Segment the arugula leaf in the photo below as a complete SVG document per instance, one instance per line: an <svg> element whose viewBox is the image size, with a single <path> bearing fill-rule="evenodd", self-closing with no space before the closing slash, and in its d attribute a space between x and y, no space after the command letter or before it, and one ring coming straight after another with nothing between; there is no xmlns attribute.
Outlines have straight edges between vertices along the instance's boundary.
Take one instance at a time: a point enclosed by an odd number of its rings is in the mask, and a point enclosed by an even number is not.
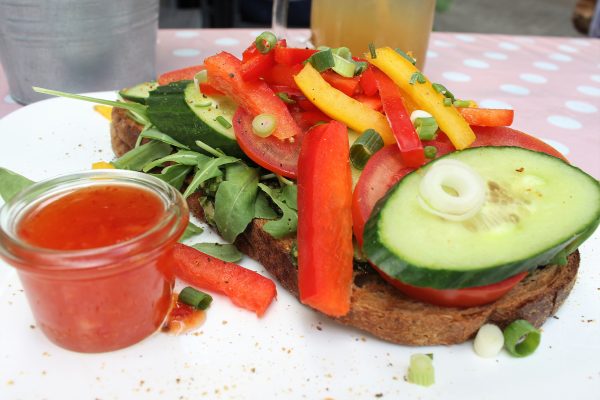
<svg viewBox="0 0 600 400"><path fill-rule="evenodd" d="M124 169L137 171L141 171L145 165L153 161L166 156L170 154L172 149L170 145L162 142L152 141L131 150L112 163L117 169Z"/></svg>
<svg viewBox="0 0 600 400"><path fill-rule="evenodd" d="M195 166L204 159L208 158L208 157L200 153L193 151L185 150L181 150L176 153L171 154L156 160L148 164L143 167L143 172L146 172L167 162L174 162L181 165Z"/></svg>
<svg viewBox="0 0 600 400"><path fill-rule="evenodd" d="M270 219L274 219L278 217L277 212L271 207L265 193L261 192L258 192L257 197L255 203L255 209L254 218Z"/></svg>
<svg viewBox="0 0 600 400"><path fill-rule="evenodd" d="M133 102L123 102L107 100L69 93L36 87L32 87L33 90L39 93L68 98L86 101L94 103L106 105L124 109L131 111L135 113L146 121L148 121L146 125L150 123L147 114L147 107L141 104Z"/></svg>
<svg viewBox="0 0 600 400"><path fill-rule="evenodd" d="M189 221L184 232L182 236L179 240L179 242L183 242L188 239L192 237L200 234L204 232L203 228L200 227Z"/></svg>
<svg viewBox="0 0 600 400"><path fill-rule="evenodd" d="M200 243L190 246L202 252L219 259L228 262L238 263L242 259L243 255L233 244L207 243Z"/></svg>
<svg viewBox="0 0 600 400"><path fill-rule="evenodd" d="M216 158L211 158L205 156L205 158L201 158L195 175L183 194L183 197L186 198L197 190L202 183L212 178L222 175L222 172L219 168L220 166L238 162L238 158L228 156L224 156Z"/></svg>
<svg viewBox="0 0 600 400"><path fill-rule="evenodd" d="M6 202L8 201L18 193L22 190L31 185L35 182L25 177L7 169L0 167L0 197Z"/></svg>
<svg viewBox="0 0 600 400"><path fill-rule="evenodd" d="M143 130L139 135L138 140L140 140L143 138L153 139L154 140L163 142L175 147L181 148L189 151L189 147L172 138L172 137L164 133L153 127Z"/></svg>
<svg viewBox="0 0 600 400"><path fill-rule="evenodd" d="M226 180L220 184L215 196L215 211L214 218L219 232L227 242L233 242L238 235L245 230L247 226L253 219L255 212L254 205L257 197L259 175L257 169L250 168L240 163L231 165L226 168Z"/></svg>
<svg viewBox="0 0 600 400"><path fill-rule="evenodd" d="M171 165L166 167L162 170L160 174L148 174L154 176L166 182L178 190L180 190L187 176L192 169L192 166L180 165Z"/></svg>
<svg viewBox="0 0 600 400"><path fill-rule="evenodd" d="M297 211L288 206L284 199L282 192L284 190L275 190L261 183L258 184L260 189L268 195L269 195L272 200L280 209L283 215L280 219L267 222L263 227L264 230L272 236L277 239L290 235L296 232L298 219Z"/></svg>
<svg viewBox="0 0 600 400"><path fill-rule="evenodd" d="M298 207L297 206L297 185L293 184L291 185L284 185L282 189L281 197L282 201L286 203L290 208L297 211Z"/></svg>

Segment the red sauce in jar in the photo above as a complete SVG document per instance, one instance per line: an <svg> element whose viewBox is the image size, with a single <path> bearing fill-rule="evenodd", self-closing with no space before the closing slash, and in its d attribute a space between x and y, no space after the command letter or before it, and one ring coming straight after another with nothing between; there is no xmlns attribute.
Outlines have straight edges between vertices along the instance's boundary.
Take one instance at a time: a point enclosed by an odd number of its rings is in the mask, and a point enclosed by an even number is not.
<svg viewBox="0 0 600 400"><path fill-rule="evenodd" d="M169 263L172 246L181 235L187 224L188 213L183 198L174 203L179 210L176 214L166 208L165 201L158 194L139 185L100 183L95 182L91 185L64 191L32 204L18 220L15 231L21 241L36 247L20 250L18 261L12 263L16 267L38 325L50 340L62 347L80 352L102 352L126 347L143 339L160 328L170 308L174 276Z"/></svg>
<svg viewBox="0 0 600 400"><path fill-rule="evenodd" d="M93 187L83 188L40 204L31 210L20 220L17 230L18 236L26 242L44 248L60 250L72 250L89 249L107 246L129 240L147 231L156 225L163 213L163 204L160 198L146 190L123 185L104 185Z"/></svg>

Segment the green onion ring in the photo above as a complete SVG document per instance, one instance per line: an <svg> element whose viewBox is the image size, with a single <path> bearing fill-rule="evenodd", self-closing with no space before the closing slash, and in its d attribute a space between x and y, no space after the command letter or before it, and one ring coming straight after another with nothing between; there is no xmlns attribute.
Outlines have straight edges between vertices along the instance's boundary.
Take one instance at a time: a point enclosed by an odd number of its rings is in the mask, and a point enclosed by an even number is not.
<svg viewBox="0 0 600 400"><path fill-rule="evenodd" d="M260 53L265 54L269 53L273 49L275 48L277 41L277 37L271 32L266 31L259 34L255 40L255 44Z"/></svg>
<svg viewBox="0 0 600 400"><path fill-rule="evenodd" d="M516 320L506 327L503 333L505 341L505 348L510 354L516 357L525 357L533 353L539 345L541 338L541 332L526 320Z"/></svg>
<svg viewBox="0 0 600 400"><path fill-rule="evenodd" d="M209 307L212 301L212 297L211 296L192 287L186 287L179 293L178 300L180 302L186 304L197 309L204 310Z"/></svg>

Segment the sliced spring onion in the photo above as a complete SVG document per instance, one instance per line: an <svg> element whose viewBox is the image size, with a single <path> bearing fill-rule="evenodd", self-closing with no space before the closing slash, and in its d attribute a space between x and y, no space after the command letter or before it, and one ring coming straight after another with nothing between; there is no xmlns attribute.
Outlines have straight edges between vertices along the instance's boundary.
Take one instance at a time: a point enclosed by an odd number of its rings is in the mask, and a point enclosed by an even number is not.
<svg viewBox="0 0 600 400"><path fill-rule="evenodd" d="M352 56L350 51L349 48L345 47L340 47L332 49L333 54L336 55L337 55L349 61L352 59Z"/></svg>
<svg viewBox="0 0 600 400"><path fill-rule="evenodd" d="M254 134L261 137L267 137L271 135L275 129L277 124L277 119L273 114L260 114L255 117L252 122L252 129Z"/></svg>
<svg viewBox="0 0 600 400"><path fill-rule="evenodd" d="M411 355L408 369L407 382L427 387L435 383L435 376L432 357L421 353Z"/></svg>
<svg viewBox="0 0 600 400"><path fill-rule="evenodd" d="M413 85L417 82L420 84L422 84L426 83L426 79L424 75L422 73L418 72L414 72L411 76L409 82L412 86Z"/></svg>
<svg viewBox="0 0 600 400"><path fill-rule="evenodd" d="M355 71L354 75L356 76L361 74L367 69L368 65L368 63L364 61L356 61L352 60L352 61L355 65Z"/></svg>
<svg viewBox="0 0 600 400"><path fill-rule="evenodd" d="M456 100L453 102L453 106L456 107L470 107L471 103L471 101L467 100Z"/></svg>
<svg viewBox="0 0 600 400"><path fill-rule="evenodd" d="M288 94L284 92L279 92L275 94L285 103L288 104L295 104L296 102L288 96Z"/></svg>
<svg viewBox="0 0 600 400"><path fill-rule="evenodd" d="M354 77L356 65L351 61L347 60L339 55L333 54L334 64L332 68L335 72L342 76L347 77Z"/></svg>
<svg viewBox="0 0 600 400"><path fill-rule="evenodd" d="M275 48L277 41L277 37L271 32L266 31L259 34L255 40L255 44L260 53L265 54L269 53L273 49Z"/></svg>
<svg viewBox="0 0 600 400"><path fill-rule="evenodd" d="M221 115L218 115L215 120L222 126L227 129L231 128L232 126L232 124L226 119Z"/></svg>
<svg viewBox="0 0 600 400"><path fill-rule="evenodd" d="M420 184L418 200L423 209L433 214L452 221L461 221L471 218L480 211L485 201L486 195L485 183L481 176L467 164L457 160L446 159L435 162L423 177Z"/></svg>
<svg viewBox="0 0 600 400"><path fill-rule="evenodd" d="M203 292L199 291L192 287L187 286L179 294L178 301L191 306L197 309L204 310L209 307L212 301L212 297L210 295Z"/></svg>
<svg viewBox="0 0 600 400"><path fill-rule="evenodd" d="M424 154L426 158L431 159L435 158L437 154L437 148L434 146L425 146L423 150L424 150Z"/></svg>
<svg viewBox="0 0 600 400"><path fill-rule="evenodd" d="M451 99L453 101L455 98L453 94L443 85L438 83L433 83L432 86L435 91L442 94L443 95L447 98Z"/></svg>
<svg viewBox="0 0 600 400"><path fill-rule="evenodd" d="M335 61L333 53L331 49L326 49L328 50L323 50L313 54L309 57L308 61L318 72L322 72L335 66Z"/></svg>
<svg viewBox="0 0 600 400"><path fill-rule="evenodd" d="M359 137L352 145L350 148L350 160L353 166L357 169L362 170L371 156L383 147L384 143L380 135L374 129L369 129L362 133Z"/></svg>
<svg viewBox="0 0 600 400"><path fill-rule="evenodd" d="M448 98L445 98L443 103L444 105L444 106L448 107L452 106L452 99Z"/></svg>
<svg viewBox="0 0 600 400"><path fill-rule="evenodd" d="M426 111L422 110L415 110L411 113L410 118L411 122L414 125L416 119L419 118L428 118L432 117L432 115Z"/></svg>
<svg viewBox="0 0 600 400"><path fill-rule="evenodd" d="M208 81L208 75L207 70L202 70L194 75L194 83L196 88L198 88L200 83L204 83Z"/></svg>
<svg viewBox="0 0 600 400"><path fill-rule="evenodd" d="M482 357L487 358L496 357L502 349L504 345L504 337L501 330L498 326L491 324L483 324L478 331L473 343L473 348L476 354Z"/></svg>
<svg viewBox="0 0 600 400"><path fill-rule="evenodd" d="M395 51L412 64L414 65L416 64L416 60L412 57L400 49L396 47Z"/></svg>
<svg viewBox="0 0 600 400"><path fill-rule="evenodd" d="M369 43L369 45L368 46L371 58L374 59L378 56L377 55L375 47L373 43Z"/></svg>
<svg viewBox="0 0 600 400"><path fill-rule="evenodd" d="M421 140L431 140L435 139L437 135L438 125L434 117L429 117L425 118L419 117L421 118L416 118L413 124L418 135Z"/></svg>
<svg viewBox="0 0 600 400"><path fill-rule="evenodd" d="M504 346L510 354L516 357L524 357L533 353L539 345L541 338L541 332L526 320L516 320L506 327L503 333L504 339Z"/></svg>

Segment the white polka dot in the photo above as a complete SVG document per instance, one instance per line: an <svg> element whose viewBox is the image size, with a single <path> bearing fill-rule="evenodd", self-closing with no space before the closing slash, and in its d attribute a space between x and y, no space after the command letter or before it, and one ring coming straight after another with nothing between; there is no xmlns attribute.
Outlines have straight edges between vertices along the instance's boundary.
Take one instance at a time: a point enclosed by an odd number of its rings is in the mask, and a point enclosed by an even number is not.
<svg viewBox="0 0 600 400"><path fill-rule="evenodd" d="M579 46L586 46L584 47L590 46L590 44L587 40L581 39L574 39L570 41L573 44Z"/></svg>
<svg viewBox="0 0 600 400"><path fill-rule="evenodd" d="M4 102L8 104L16 104L16 102L10 95L6 95L4 98Z"/></svg>
<svg viewBox="0 0 600 400"><path fill-rule="evenodd" d="M511 84L504 84L500 86L500 90L501 90L507 93L518 95L528 95L531 91L527 88L522 86Z"/></svg>
<svg viewBox="0 0 600 400"><path fill-rule="evenodd" d="M549 55L549 58L555 61L566 62L572 61L572 57L568 55L561 53L553 53Z"/></svg>
<svg viewBox="0 0 600 400"><path fill-rule="evenodd" d="M180 48L182 49L177 49L173 51L173 55L177 57L194 57L200 55L200 51L196 49L186 48Z"/></svg>
<svg viewBox="0 0 600 400"><path fill-rule="evenodd" d="M536 74L528 73L524 73L519 76L523 81L525 81L531 83L541 84L547 82L547 78L543 76Z"/></svg>
<svg viewBox="0 0 600 400"><path fill-rule="evenodd" d="M476 38L472 37L474 36L463 34L458 34L454 36L459 40L463 41L464 42L471 43L476 41Z"/></svg>
<svg viewBox="0 0 600 400"><path fill-rule="evenodd" d="M430 50L428 50L426 56L428 58L437 58L439 55L436 51Z"/></svg>
<svg viewBox="0 0 600 400"><path fill-rule="evenodd" d="M574 119L566 116L558 115L552 115L547 118L547 121L551 124L565 129L574 130L580 129L582 127L581 123Z"/></svg>
<svg viewBox="0 0 600 400"><path fill-rule="evenodd" d="M484 53L484 56L491 59L498 60L505 60L509 57L504 53L496 52L489 51Z"/></svg>
<svg viewBox="0 0 600 400"><path fill-rule="evenodd" d="M597 107L587 102L581 101L570 100L565 102L565 106L571 110L576 112L585 113L594 113L598 111Z"/></svg>
<svg viewBox="0 0 600 400"><path fill-rule="evenodd" d="M505 50L514 51L520 49L520 46L510 42L500 42L498 46L503 49Z"/></svg>
<svg viewBox="0 0 600 400"><path fill-rule="evenodd" d="M555 64L543 61L537 61L539 62L534 62L533 65L537 68L548 71L555 71L559 69L559 67Z"/></svg>
<svg viewBox="0 0 600 400"><path fill-rule="evenodd" d="M479 102L479 106L482 108L488 108L507 109L513 109L512 105L502 101L493 99L485 99Z"/></svg>
<svg viewBox="0 0 600 400"><path fill-rule="evenodd" d="M473 68L484 69L489 68L489 64L486 62L481 60L475 59L467 59L463 61L464 66L465 65Z"/></svg>
<svg viewBox="0 0 600 400"><path fill-rule="evenodd" d="M533 38L527 37L514 37L513 40L520 43L533 44L535 43L535 40Z"/></svg>
<svg viewBox="0 0 600 400"><path fill-rule="evenodd" d="M179 38L190 38L197 37L201 34L199 32L195 31L177 31L176 33L175 31L175 36Z"/></svg>
<svg viewBox="0 0 600 400"><path fill-rule="evenodd" d="M566 45L560 45L559 47L558 45L558 49L565 52L572 53L578 52L578 49L574 47Z"/></svg>
<svg viewBox="0 0 600 400"><path fill-rule="evenodd" d="M447 48L453 47L457 46L453 43L441 40L434 40L433 43L435 46Z"/></svg>
<svg viewBox="0 0 600 400"><path fill-rule="evenodd" d="M600 75L591 75L591 80L595 82L600 82Z"/></svg>
<svg viewBox="0 0 600 400"><path fill-rule="evenodd" d="M541 140L551 146L565 156L569 154L570 153L570 149L565 145L557 141L551 139L545 138L540 138Z"/></svg>
<svg viewBox="0 0 600 400"><path fill-rule="evenodd" d="M600 88L591 86L583 85L577 87L577 90L581 93L592 96L599 97L600 97Z"/></svg>
<svg viewBox="0 0 600 400"><path fill-rule="evenodd" d="M451 71L447 72L445 72L441 75L445 78L450 81L457 82L467 82L471 80L471 77L468 75L463 73Z"/></svg>
<svg viewBox="0 0 600 400"><path fill-rule="evenodd" d="M226 38L220 38L215 40L215 44L221 46L234 46L239 44L241 42L237 39L233 38L229 38L225 37Z"/></svg>

